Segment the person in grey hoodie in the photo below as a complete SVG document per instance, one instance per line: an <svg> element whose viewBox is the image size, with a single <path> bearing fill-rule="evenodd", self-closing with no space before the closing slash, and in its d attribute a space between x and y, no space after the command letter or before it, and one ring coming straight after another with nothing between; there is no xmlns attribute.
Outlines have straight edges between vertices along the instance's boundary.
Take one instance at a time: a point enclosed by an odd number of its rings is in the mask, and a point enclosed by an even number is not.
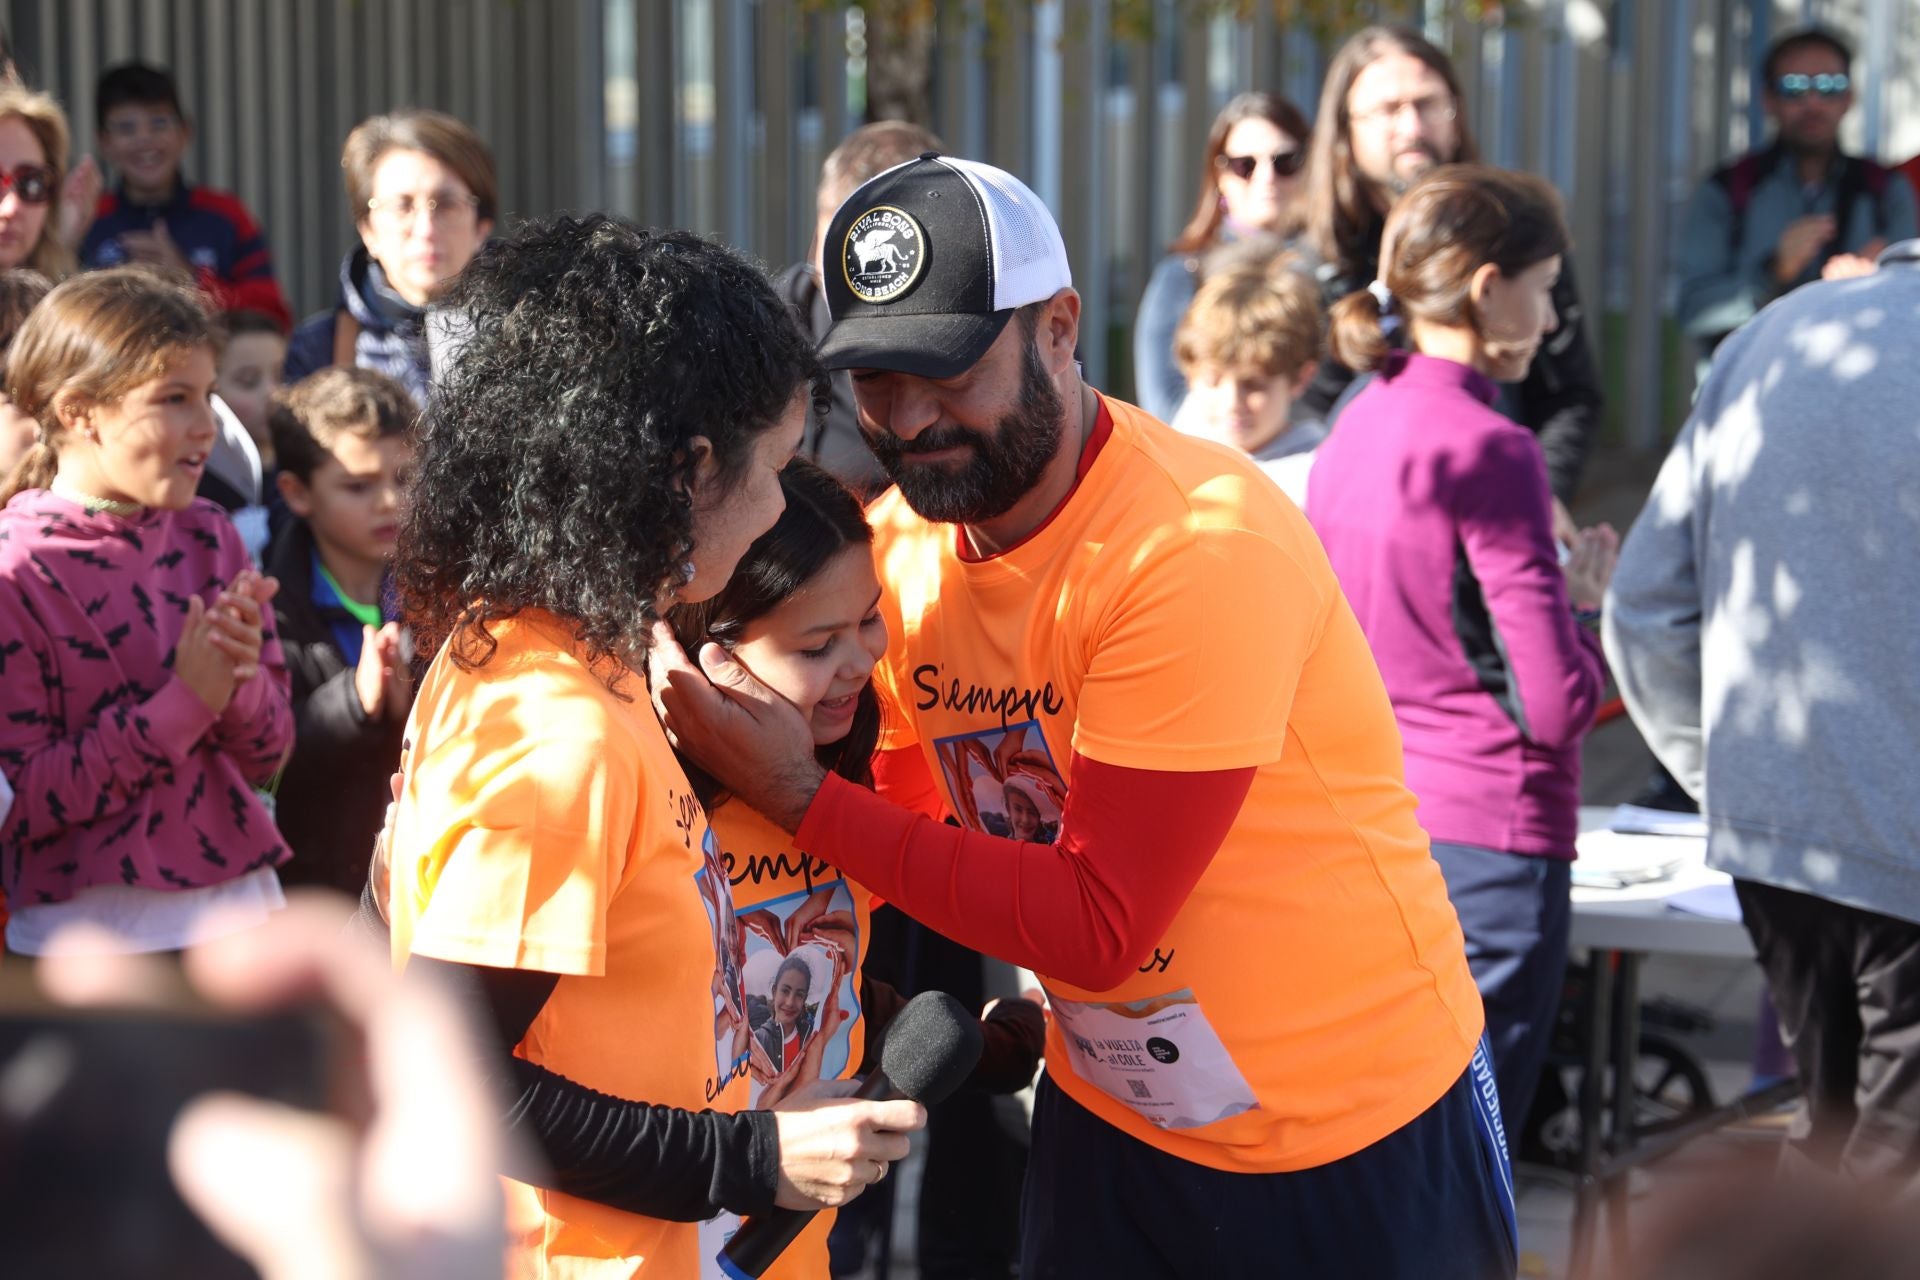
<svg viewBox="0 0 1920 1280"><path fill-rule="evenodd" d="M1810 1159L1857 1177L1911 1183L1920 1168L1920 790L1912 779L1920 722L1920 438L1920 361L1913 358L1914 319L1920 315L1920 239L1887 248L1874 275L1807 286L1776 302L1725 342L1620 556L1605 609L1605 648L1631 714L1659 759L1701 804L1708 823L1707 863L1730 874L1806 1092L1795 1143Z"/></svg>

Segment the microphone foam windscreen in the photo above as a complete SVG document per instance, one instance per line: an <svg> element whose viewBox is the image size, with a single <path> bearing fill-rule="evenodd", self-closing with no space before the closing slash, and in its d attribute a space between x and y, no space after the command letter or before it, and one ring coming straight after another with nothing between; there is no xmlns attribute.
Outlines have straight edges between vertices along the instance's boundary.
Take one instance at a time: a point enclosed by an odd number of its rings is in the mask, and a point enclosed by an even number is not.
<svg viewBox="0 0 1920 1280"><path fill-rule="evenodd" d="M977 1020L953 997L941 991L926 991L909 1001L887 1028L880 1055L880 1067L890 1083L903 1095L928 1106L952 1094L970 1075L982 1054L982 1037Z"/></svg>

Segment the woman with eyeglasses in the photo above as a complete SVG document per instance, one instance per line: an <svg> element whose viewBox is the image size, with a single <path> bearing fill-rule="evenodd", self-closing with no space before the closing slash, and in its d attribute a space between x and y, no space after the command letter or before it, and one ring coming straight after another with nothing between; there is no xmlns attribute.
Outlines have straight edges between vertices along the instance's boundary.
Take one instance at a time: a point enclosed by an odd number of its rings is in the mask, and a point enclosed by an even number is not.
<svg viewBox="0 0 1920 1280"><path fill-rule="evenodd" d="M51 96L10 83L0 84L0 271L26 266L56 282L73 273L76 264L72 253L57 234L56 219L50 216L66 176L70 132L65 112Z"/></svg>
<svg viewBox="0 0 1920 1280"><path fill-rule="evenodd" d="M484 141L468 125L439 111L413 109L370 117L350 132L341 155L349 203L361 243L343 260L337 306L305 321L292 336L283 379L290 384L318 369L336 364L370 368L397 378L423 407L431 380L427 311L449 282L466 266L493 229L498 191L492 154Z"/></svg>
<svg viewBox="0 0 1920 1280"><path fill-rule="evenodd" d="M1298 107L1282 97L1262 91L1236 95L1217 115L1208 133L1195 212L1152 274L1141 301L1134 330L1134 364L1138 404L1163 422L1173 419L1188 387L1173 355L1174 334L1195 293L1210 251L1225 243L1263 236L1291 245L1303 227L1304 172L1311 127Z"/></svg>

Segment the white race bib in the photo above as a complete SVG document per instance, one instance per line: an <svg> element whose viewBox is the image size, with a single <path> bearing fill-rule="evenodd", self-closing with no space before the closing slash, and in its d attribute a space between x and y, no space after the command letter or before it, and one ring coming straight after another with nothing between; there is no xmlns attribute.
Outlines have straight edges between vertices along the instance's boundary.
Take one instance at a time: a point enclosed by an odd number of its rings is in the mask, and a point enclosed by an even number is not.
<svg viewBox="0 0 1920 1280"><path fill-rule="evenodd" d="M1129 1002L1089 1003L1061 999L1049 993L1049 1008L1060 1026L1073 1072L1162 1129L1195 1129L1259 1107L1257 1099L1212 1027L1190 989Z"/></svg>

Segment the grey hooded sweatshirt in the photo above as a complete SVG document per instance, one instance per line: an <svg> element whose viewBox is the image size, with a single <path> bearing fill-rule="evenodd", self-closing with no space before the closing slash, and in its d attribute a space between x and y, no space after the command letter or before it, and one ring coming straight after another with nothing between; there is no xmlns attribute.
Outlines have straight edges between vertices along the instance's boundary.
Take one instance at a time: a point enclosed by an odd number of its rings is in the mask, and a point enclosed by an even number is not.
<svg viewBox="0 0 1920 1280"><path fill-rule="evenodd" d="M1606 604L1604 645L1630 712L1659 759L1702 804L1708 823L1708 864L1739 877L1920 923L1920 239L1889 247L1874 276L1804 287L1770 306L1725 342L1623 550Z"/></svg>

